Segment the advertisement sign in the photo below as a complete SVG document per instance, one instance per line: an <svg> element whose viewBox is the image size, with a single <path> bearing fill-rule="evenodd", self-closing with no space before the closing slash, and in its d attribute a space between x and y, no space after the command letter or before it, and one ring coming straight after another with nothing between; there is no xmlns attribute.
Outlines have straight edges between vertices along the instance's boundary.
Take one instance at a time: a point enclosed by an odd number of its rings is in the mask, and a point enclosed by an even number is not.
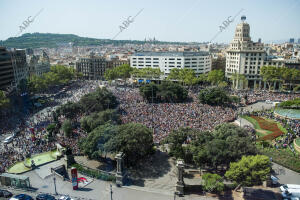
<svg viewBox="0 0 300 200"><path fill-rule="evenodd" d="M73 190L77 190L78 188L78 184L77 175L78 177L77 173L77 169L73 167L71 169L72 182Z"/></svg>

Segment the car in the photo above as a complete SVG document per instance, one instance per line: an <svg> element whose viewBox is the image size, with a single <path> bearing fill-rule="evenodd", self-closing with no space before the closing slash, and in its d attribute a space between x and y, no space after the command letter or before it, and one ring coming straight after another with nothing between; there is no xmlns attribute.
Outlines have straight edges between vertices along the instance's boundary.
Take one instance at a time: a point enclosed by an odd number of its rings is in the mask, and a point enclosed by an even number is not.
<svg viewBox="0 0 300 200"><path fill-rule="evenodd" d="M36 200L56 200L55 197L52 196L48 194L40 194L36 196Z"/></svg>
<svg viewBox="0 0 300 200"><path fill-rule="evenodd" d="M283 192L287 190L294 189L299 189L300 191L300 185L294 184L284 184L286 185L282 185L280 188L281 192Z"/></svg>
<svg viewBox="0 0 300 200"><path fill-rule="evenodd" d="M2 142L6 144L11 143L14 137L13 134L12 136L9 136Z"/></svg>
<svg viewBox="0 0 300 200"><path fill-rule="evenodd" d="M274 103L270 100L266 100L265 103L269 104L273 104Z"/></svg>
<svg viewBox="0 0 300 200"><path fill-rule="evenodd" d="M13 196L14 195L10 192L9 191L0 189L0 197L9 198Z"/></svg>
<svg viewBox="0 0 300 200"><path fill-rule="evenodd" d="M73 199L66 195L64 195L60 197L59 200L73 200Z"/></svg>
<svg viewBox="0 0 300 200"><path fill-rule="evenodd" d="M11 198L9 199L11 200L34 200L32 197L26 194L19 194L15 196Z"/></svg>

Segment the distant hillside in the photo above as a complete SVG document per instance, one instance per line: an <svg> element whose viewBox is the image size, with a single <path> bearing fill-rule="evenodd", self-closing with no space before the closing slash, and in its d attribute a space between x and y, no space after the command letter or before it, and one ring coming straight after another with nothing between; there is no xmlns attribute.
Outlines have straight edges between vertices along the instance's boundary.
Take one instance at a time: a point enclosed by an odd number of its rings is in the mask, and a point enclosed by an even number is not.
<svg viewBox="0 0 300 200"><path fill-rule="evenodd" d="M117 40L103 39L99 39L84 37L80 37L76 35L72 34L63 34L41 33L26 33L21 36L17 37L12 37L0 42L0 46L4 45L2 46L13 48L35 48L46 47L50 48L57 47L61 43L66 43L73 42L75 46L83 46L96 45L111 44L115 45L130 44L142 44L146 43L165 44L187 44L189 43L177 42L171 42L155 41L155 42L132 40Z"/></svg>

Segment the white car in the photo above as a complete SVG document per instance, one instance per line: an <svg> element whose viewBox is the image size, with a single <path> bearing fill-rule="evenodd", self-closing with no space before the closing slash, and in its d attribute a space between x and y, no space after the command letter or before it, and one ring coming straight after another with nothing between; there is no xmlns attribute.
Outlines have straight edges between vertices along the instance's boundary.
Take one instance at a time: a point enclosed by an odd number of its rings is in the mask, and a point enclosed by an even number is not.
<svg viewBox="0 0 300 200"><path fill-rule="evenodd" d="M64 195L60 197L59 200L73 200L73 199L66 195Z"/></svg>
<svg viewBox="0 0 300 200"><path fill-rule="evenodd" d="M12 141L14 137L15 136L10 136L6 138L3 142L3 143L7 144L11 142L12 142Z"/></svg>
<svg viewBox="0 0 300 200"><path fill-rule="evenodd" d="M281 192L283 192L287 190L293 189L297 189L300 190L300 185L292 184L284 184L286 185L282 185L280 188Z"/></svg>

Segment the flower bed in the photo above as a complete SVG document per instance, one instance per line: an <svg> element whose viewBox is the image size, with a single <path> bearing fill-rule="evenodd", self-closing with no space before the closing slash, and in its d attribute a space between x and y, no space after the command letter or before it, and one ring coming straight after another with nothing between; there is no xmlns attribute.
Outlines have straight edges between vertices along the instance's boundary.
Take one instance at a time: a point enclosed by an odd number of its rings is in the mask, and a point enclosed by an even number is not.
<svg viewBox="0 0 300 200"><path fill-rule="evenodd" d="M278 127L277 123L268 121L263 118L255 116L251 116L251 118L255 119L258 123L260 127L261 128L272 132L272 133L262 137L257 140L272 140L284 134L284 132L278 128Z"/></svg>

